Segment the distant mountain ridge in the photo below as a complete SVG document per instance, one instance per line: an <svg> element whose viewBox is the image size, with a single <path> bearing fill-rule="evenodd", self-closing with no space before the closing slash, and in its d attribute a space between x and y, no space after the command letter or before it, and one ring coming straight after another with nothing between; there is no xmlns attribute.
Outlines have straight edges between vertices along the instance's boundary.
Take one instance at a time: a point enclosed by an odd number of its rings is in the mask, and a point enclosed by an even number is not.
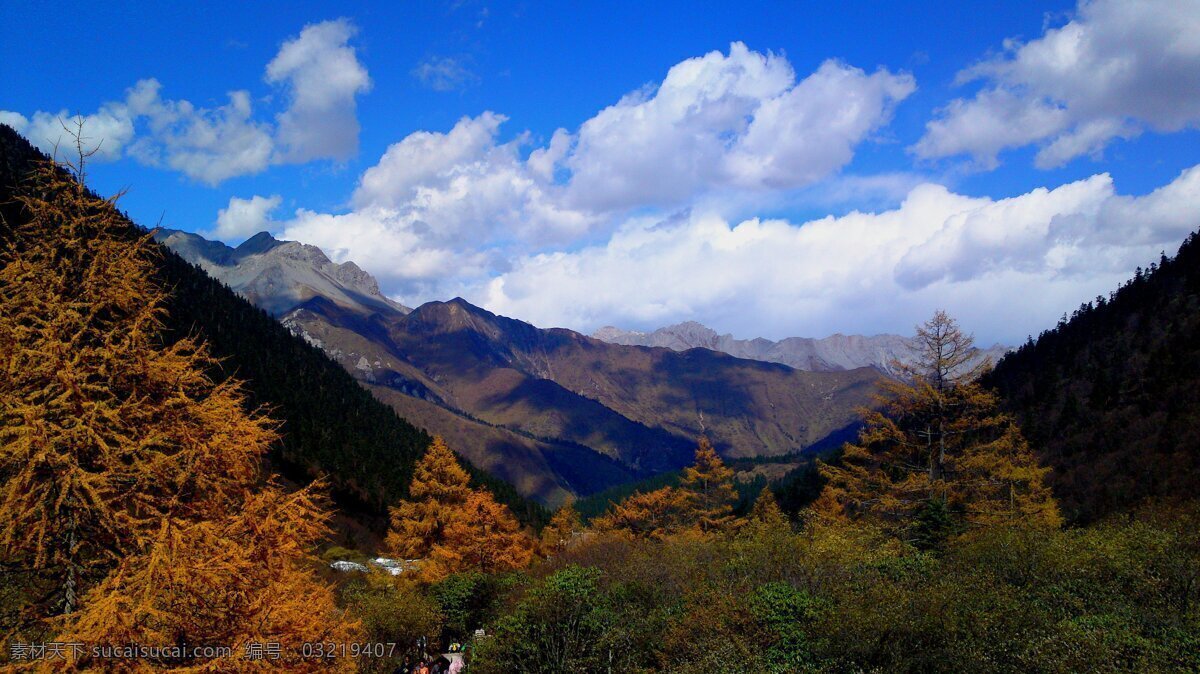
<svg viewBox="0 0 1200 674"><path fill-rule="evenodd" d="M698 347L721 352L737 357L784 364L799 370L814 372L833 372L871 366L885 374L895 374L894 361L910 362L914 355L908 339L899 335L883 334L870 336L837 334L823 338L790 337L777 341L760 338L746 340L734 338L731 334L719 334L714 330L694 320L657 329L648 333L624 330L611 326L602 327L593 334L596 339L615 344L668 348L679 352ZM989 357L994 365L1009 349L999 344L990 347L977 349L977 361Z"/></svg>
<svg viewBox="0 0 1200 674"><path fill-rule="evenodd" d="M858 422L854 409L869 402L880 373L864 368L812 373L706 350L685 353L611 344L566 329L544 329L488 312L459 298L446 302L429 302L413 310L383 300L373 279L348 263L334 265L317 248L260 235L233 249L190 233L161 233L161 241L273 314L289 330L326 353L399 414L447 440L477 466L512 483L523 493L554 505L570 494L582 495L686 464L699 434L706 433L726 456L780 456L834 444Z"/></svg>

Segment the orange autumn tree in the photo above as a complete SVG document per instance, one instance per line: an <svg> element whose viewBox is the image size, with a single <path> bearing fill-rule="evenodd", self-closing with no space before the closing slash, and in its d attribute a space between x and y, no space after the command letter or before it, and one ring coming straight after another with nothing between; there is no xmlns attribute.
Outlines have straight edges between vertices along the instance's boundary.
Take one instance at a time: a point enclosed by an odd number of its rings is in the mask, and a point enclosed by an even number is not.
<svg viewBox="0 0 1200 674"><path fill-rule="evenodd" d="M748 514L747 519L751 526L763 527L767 529L790 530L790 521L779 505L769 486L764 486Z"/></svg>
<svg viewBox="0 0 1200 674"><path fill-rule="evenodd" d="M660 540L682 532L688 523L686 516L690 500L684 490L674 487L665 487L649 492L637 492L619 503L613 503L605 514L592 520L592 527L596 532L628 539L639 539Z"/></svg>
<svg viewBox="0 0 1200 674"><path fill-rule="evenodd" d="M683 470L681 485L688 502L688 518L701 533L712 533L728 527L734 520L733 507L737 500L737 493L733 485L734 472L724 464L707 438L702 435L696 450L693 464Z"/></svg>
<svg viewBox="0 0 1200 674"><path fill-rule="evenodd" d="M733 483L733 471L724 464L707 438L702 436L698 444L693 464L682 471L679 487L665 487L649 492L637 492L620 503L614 503L604 515L595 519L592 524L593 530L626 538L658 540L687 532L706 534L718 532L727 528L734 522L733 509L737 496Z"/></svg>
<svg viewBox="0 0 1200 674"><path fill-rule="evenodd" d="M977 362L972 337L963 333L954 320L941 310L916 331L914 363L896 365L902 378L884 383L878 409L864 411L865 424L856 443L847 443L838 465L821 464L821 473L829 482L813 507L825 518L866 518L890 531L917 541L928 538L930 526L943 530L939 536L956 529L1002 523L1052 527L1062 523L1057 506L1044 480L1049 469L1040 466L1012 417L1000 411L997 397L976 383L987 362Z"/></svg>
<svg viewBox="0 0 1200 674"><path fill-rule="evenodd" d="M0 554L7 564L34 571L51 593L24 608L26 629L88 635L98 641L152 643L164 635L113 605L136 606L153 613L179 610L171 596L206 596L212 590L258 597L257 605L227 612L219 621L252 621L269 613L302 612L310 633L353 630L333 605L310 604L303 594L320 595L325 586L313 580L293 583L294 594L273 595L255 576L208 575L208 553L170 557L180 575L176 582L130 586L123 580L152 574L162 562L165 537L177 542L179 551L198 544L203 528L224 532L246 512L250 490L283 497L277 487L261 484L261 456L276 438L272 420L246 409L246 397L238 381L213 382L206 373L217 365L201 344L188 338L167 346L161 341L164 293L154 280L154 245L120 218L111 200L98 200L64 170L48 162L33 173L19 197L22 216L0 248L0 463ZM273 525L292 532L306 520L325 517L318 509L303 515L294 509L281 511L274 524L256 523L239 542L221 538L213 545L236 546L255 559L268 557L278 538L269 534ZM191 628L173 633L168 644L205 642L222 633L212 615L183 615ZM297 570L312 550L303 547L285 560ZM190 666L198 663L160 662L157 667Z"/></svg>
<svg viewBox="0 0 1200 674"><path fill-rule="evenodd" d="M400 502L390 510L391 525L385 541L385 548L392 554L405 558L423 558L429 555L435 545L444 539L446 529L452 521L462 516L464 507L472 492L469 476L442 438L436 437L415 467L409 490L409 499Z"/></svg>
<svg viewBox="0 0 1200 674"><path fill-rule="evenodd" d="M539 553L548 557L560 553L570 545L575 536L582 532L584 527L580 514L575 508L573 499L568 499L555 513L548 524L542 530L539 543Z"/></svg>
<svg viewBox="0 0 1200 674"><path fill-rule="evenodd" d="M384 545L391 554L423 559L422 576L427 581L435 581L451 573L470 570L492 571L520 568L528 564L532 557L533 543L506 506L497 503L490 492L470 489L469 477L452 451L440 437L436 437L416 466L410 488L410 499L401 502L391 509L391 526Z"/></svg>
<svg viewBox="0 0 1200 674"><path fill-rule="evenodd" d="M278 644L286 653L303 656L306 643L351 643L362 638L361 625L344 618L332 588L314 575L310 551L328 536L328 511L309 488L289 494L273 483L243 500L240 511L219 519L182 523L165 520L144 555L124 562L85 597L85 609L65 619L58 640L95 644L219 644L231 647L230 655L202 663L214 671L260 671L271 662L245 658L249 644ZM356 671L354 661L346 658L330 661L317 659L288 662L291 671ZM153 663L157 669L176 665L191 672L191 662L162 660ZM76 664L85 667L104 663L83 661Z"/></svg>
<svg viewBox="0 0 1200 674"><path fill-rule="evenodd" d="M490 573L514 570L527 566L532 559L534 542L521 528L519 523L506 506L495 501L491 493L481 489L471 493L463 507L461 516L452 520L446 528L443 540L434 545L427 564L422 568L422 576L428 580L436 580L452 573L471 571Z"/></svg>

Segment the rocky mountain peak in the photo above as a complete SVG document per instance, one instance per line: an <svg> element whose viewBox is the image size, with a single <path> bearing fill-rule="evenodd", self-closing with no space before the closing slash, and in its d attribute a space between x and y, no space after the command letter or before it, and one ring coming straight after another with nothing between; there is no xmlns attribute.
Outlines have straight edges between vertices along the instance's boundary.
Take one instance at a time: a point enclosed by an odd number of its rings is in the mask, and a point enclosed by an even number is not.
<svg viewBox="0 0 1200 674"><path fill-rule="evenodd" d="M233 250L240 257L251 255L264 253L284 243L276 239L268 231L262 231L247 239Z"/></svg>
<svg viewBox="0 0 1200 674"><path fill-rule="evenodd" d="M512 319L502 319L488 311L472 304L460 297L447 301L432 301L421 305L412 311L405 319L405 323L411 330L428 334L443 334L467 330L472 331L491 339L498 339L505 331L506 323Z"/></svg>
<svg viewBox="0 0 1200 674"><path fill-rule="evenodd" d="M360 314L383 313L404 315L409 309L383 295L375 278L350 261L340 264L332 262L319 247L298 242L278 240L268 232L259 232L234 249L218 241L209 241L198 235L174 230L159 230L156 239L190 262L199 266L246 298L278 317L283 315L314 297L324 297L340 307Z"/></svg>

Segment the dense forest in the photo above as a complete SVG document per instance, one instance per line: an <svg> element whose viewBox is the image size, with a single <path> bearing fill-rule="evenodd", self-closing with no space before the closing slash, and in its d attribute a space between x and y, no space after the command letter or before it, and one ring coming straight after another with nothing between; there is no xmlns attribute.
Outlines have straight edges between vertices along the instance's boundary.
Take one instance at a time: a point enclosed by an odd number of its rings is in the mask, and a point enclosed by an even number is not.
<svg viewBox="0 0 1200 674"><path fill-rule="evenodd" d="M1050 482L1070 519L1085 522L1133 506L1149 498L1192 497L1200 491L1200 329L1200 236L1192 234L1173 257L1164 256L1107 297L1098 297L1001 360L983 381L999 393L1044 461L1054 468Z"/></svg>
<svg viewBox="0 0 1200 674"><path fill-rule="evenodd" d="M362 516L383 515L387 504L405 495L414 464L431 438L376 399L322 352L290 334L272 318L166 248L153 244L156 279L170 291L165 300L166 317L163 338L170 341L190 336L202 336L217 359L213 374L221 379L233 375L246 380L250 402L267 407L281 425L280 439L271 455L286 474L302 482L319 475L328 477L340 504ZM45 156L9 127L0 125L0 211L6 228L26 217L12 198L25 175ZM547 515L538 504L523 499L510 485L470 466L474 482L486 486L528 522L544 522ZM145 231L120 214L128 237L136 238Z"/></svg>

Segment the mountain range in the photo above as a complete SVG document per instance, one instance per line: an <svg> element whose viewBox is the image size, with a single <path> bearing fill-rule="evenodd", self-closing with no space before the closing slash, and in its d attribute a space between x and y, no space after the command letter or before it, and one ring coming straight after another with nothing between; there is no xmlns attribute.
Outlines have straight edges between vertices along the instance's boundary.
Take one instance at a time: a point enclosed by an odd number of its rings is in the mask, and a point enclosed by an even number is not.
<svg viewBox="0 0 1200 674"><path fill-rule="evenodd" d="M235 248L183 231L160 228L154 236L157 240L261 308L278 317L313 297L321 297L341 307L360 312L407 313L412 310L382 295L375 279L352 262L334 263L317 247L292 241L278 241L265 231L253 236Z"/></svg>
<svg viewBox="0 0 1200 674"><path fill-rule="evenodd" d="M822 372L732 356L722 351L782 359L775 341L748 340L762 348L738 351L739 341L691 323L642 335L606 329L604 339L663 341L663 347L612 344L565 330L546 330L492 314L461 300L429 303L413 310L383 297L373 279L353 265L332 263L319 249L260 235L236 248L181 232L158 231L180 254L164 248L158 265L163 286L172 289L166 305L164 339L200 336L220 360L212 376L243 379L253 404L265 406L281 424L281 440L271 459L290 478L326 476L340 505L366 506L373 521L385 521L386 506L405 496L415 461L430 440L425 430L444 435L471 463L472 481L493 491L528 522L545 522L546 512L521 493L547 503L633 480L679 462L699 432L710 434L727 457L778 457L782 452L829 447L854 430L853 406L867 400L889 361L865 348L814 350L817 357L793 362ZM1164 257L1110 295L1098 298L1007 356L983 380L1019 420L1037 455L1054 469L1049 478L1066 514L1075 522L1096 519L1151 499L1191 498L1200 486L1200 396L1200 236L1193 234L1173 258ZM27 216L13 196L22 176L45 157L9 127L0 124L0 241ZM129 221L129 237L145 233Z"/></svg>
<svg viewBox="0 0 1200 674"><path fill-rule="evenodd" d="M700 348L723 352L736 357L784 364L799 370L818 372L829 372L871 367L889 375L896 374L896 364L912 362L914 355L909 339L900 335L884 334L870 336L837 334L823 338L791 337L776 341L761 338L737 339L730 334L721 334L698 322L689 321L647 332L631 331L609 326L597 330L592 337L614 344L663 347L678 351ZM986 358L995 365L1010 349L998 344L987 348L977 348L969 367Z"/></svg>
<svg viewBox="0 0 1200 674"><path fill-rule="evenodd" d="M686 351L614 344L564 329L543 329L489 312L460 299L427 303L411 310L381 296L374 280L349 263L337 265L312 246L276 240L262 232L234 249L189 233L162 230L156 238L277 318L284 326L333 358L399 415L445 439L478 466L513 484L522 493L550 504L685 465L699 435L706 434L726 457L781 457L838 444L857 424L856 408L867 403L882 373L871 367L812 372L701 348Z"/></svg>

